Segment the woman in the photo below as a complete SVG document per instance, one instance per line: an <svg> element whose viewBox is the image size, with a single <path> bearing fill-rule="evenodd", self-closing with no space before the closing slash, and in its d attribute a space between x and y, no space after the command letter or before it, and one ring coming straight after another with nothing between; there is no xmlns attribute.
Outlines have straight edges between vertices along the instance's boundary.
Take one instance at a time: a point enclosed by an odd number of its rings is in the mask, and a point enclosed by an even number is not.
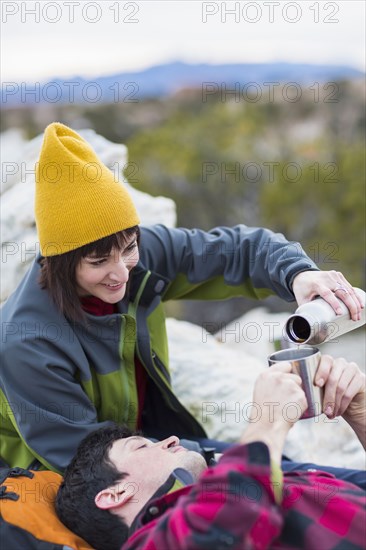
<svg viewBox="0 0 366 550"><path fill-rule="evenodd" d="M286 300L302 303L320 294L336 309L335 294L346 303L354 319L360 314L360 304L351 286L340 272L320 272L299 246L289 243L283 236L261 228L250 228L240 225L233 228L217 228L207 233L199 230L169 229L161 225L140 229L138 215L128 193L101 162L87 143L74 131L59 123L53 123L46 129L36 173L36 220L42 255L37 258L16 290L3 307L2 339L3 347L1 386L2 414L1 457L11 466L48 468L60 472L66 468L80 442L87 434L114 421L127 424L131 429L142 428L149 437L163 438L173 432L182 437L198 439L207 437L204 430L179 402L170 386L163 302L172 299L220 299L243 295L259 298L275 293Z"/></svg>

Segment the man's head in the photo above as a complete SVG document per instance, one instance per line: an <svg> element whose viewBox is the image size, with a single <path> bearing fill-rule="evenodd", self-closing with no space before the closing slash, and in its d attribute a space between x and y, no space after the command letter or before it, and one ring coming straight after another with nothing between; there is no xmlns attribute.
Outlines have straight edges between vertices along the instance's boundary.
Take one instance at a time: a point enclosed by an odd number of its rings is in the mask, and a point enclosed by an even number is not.
<svg viewBox="0 0 366 550"><path fill-rule="evenodd" d="M154 443L137 433L120 426L99 429L82 441L75 456L65 472L64 480L57 495L56 508L60 519L72 530L91 544L94 548L106 550L120 548L127 538L129 527L138 513L175 469L182 468L188 471L195 480L207 465L199 453L187 450L179 445L179 439L174 435L162 441Z"/></svg>

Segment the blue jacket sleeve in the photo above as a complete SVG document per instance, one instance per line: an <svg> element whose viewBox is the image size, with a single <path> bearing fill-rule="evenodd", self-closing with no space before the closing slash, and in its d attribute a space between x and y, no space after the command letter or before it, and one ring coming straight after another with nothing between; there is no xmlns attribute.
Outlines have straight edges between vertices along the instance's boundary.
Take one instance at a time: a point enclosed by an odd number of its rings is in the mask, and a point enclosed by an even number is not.
<svg viewBox="0 0 366 550"><path fill-rule="evenodd" d="M282 234L276 234L267 229L247 227L243 225L232 227L218 227L207 232L196 229L170 229L160 225L141 229L141 260L150 270L158 273L171 282L164 299L190 298L207 299L220 299L245 295L256 298L261 298L274 293L288 301L293 301L292 282L296 274L308 270L318 270L317 266L305 253L299 243L287 241Z"/></svg>

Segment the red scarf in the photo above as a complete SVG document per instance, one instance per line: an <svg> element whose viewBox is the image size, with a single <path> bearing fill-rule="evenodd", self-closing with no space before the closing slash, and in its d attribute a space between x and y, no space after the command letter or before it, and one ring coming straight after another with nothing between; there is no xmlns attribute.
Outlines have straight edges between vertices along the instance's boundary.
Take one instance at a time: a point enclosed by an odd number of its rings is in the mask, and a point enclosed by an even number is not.
<svg viewBox="0 0 366 550"><path fill-rule="evenodd" d="M99 316L110 315L118 312L117 304L110 304L103 301L99 298L94 296L81 297L81 303L83 310L92 315ZM145 399L147 380L147 375L143 366L135 354L135 375L138 398L138 408L137 429L141 429L141 419L143 407Z"/></svg>

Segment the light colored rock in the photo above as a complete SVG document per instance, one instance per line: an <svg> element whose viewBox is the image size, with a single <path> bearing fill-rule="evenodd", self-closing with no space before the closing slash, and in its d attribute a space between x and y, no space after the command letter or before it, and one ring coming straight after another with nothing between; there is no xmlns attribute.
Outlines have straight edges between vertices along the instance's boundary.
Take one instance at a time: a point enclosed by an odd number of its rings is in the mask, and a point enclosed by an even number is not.
<svg viewBox="0 0 366 550"><path fill-rule="evenodd" d="M366 340L365 327L363 326L354 331L350 332L319 346L319 348L323 354L328 354L337 357L343 357L350 361L356 362L364 373L366 373Z"/></svg>
<svg viewBox="0 0 366 550"><path fill-rule="evenodd" d="M283 338L283 327L288 317L288 313L280 313L272 314L264 307L260 307L251 310L239 318L221 327L215 334L215 338L230 347L239 357L241 353L255 357L260 360L263 364L266 364L268 355L274 351L274 342L279 343Z"/></svg>
<svg viewBox="0 0 366 550"><path fill-rule="evenodd" d="M24 149L26 142L23 136L23 132L19 129L11 128L4 132L0 136L0 157L2 166L1 189L1 193L2 193L12 186L18 179L21 159L21 153Z"/></svg>
<svg viewBox="0 0 366 550"><path fill-rule="evenodd" d="M366 469L366 456L361 444L348 424L341 418L330 420L323 414L318 417L299 421L290 432L285 448L285 454L296 461L303 462L314 462L320 465L326 465L344 467L358 469Z"/></svg>
<svg viewBox="0 0 366 550"><path fill-rule="evenodd" d="M246 353L234 351L227 345L219 342L201 327L182 321L169 318L167 324L173 387L184 404L211 435L219 439L227 441L235 441L247 419L252 401L253 382L257 376L265 367L262 362Z"/></svg>
<svg viewBox="0 0 366 550"><path fill-rule="evenodd" d="M1 275L1 301L5 300L20 281L32 260L39 251L39 247L34 218L35 166L43 140L43 135L38 136L29 142L24 141L20 132L13 130L1 134L2 154L2 161L7 163L7 170L9 174L5 179L1 201L2 270ZM90 143L100 158L115 174L118 179L127 187L138 210L143 225L150 225L156 223L161 223L173 228L176 224L176 209L174 201L165 197L154 197L133 188L124 179L123 170L127 162L127 150L124 145L112 143L92 130L79 130L80 135Z"/></svg>

